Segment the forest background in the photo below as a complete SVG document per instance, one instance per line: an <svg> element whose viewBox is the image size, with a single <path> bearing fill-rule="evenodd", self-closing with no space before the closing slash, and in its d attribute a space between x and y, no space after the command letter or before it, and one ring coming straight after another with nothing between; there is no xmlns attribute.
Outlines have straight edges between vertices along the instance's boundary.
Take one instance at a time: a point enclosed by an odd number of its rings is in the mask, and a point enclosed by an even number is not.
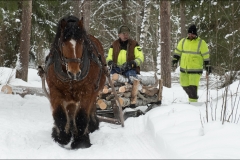
<svg viewBox="0 0 240 160"><path fill-rule="evenodd" d="M54 38L58 21L64 16L69 15L74 15L80 18L84 16L85 27L89 34L93 35L99 39L103 45L106 56L111 43L117 38L118 27L122 25L127 25L131 30L131 37L138 41L143 50L145 57L145 61L141 68L142 71L154 71L160 73L164 71L168 72L171 71L171 55L179 40L187 35L187 29L191 24L195 24L198 29L198 35L208 43L211 56L211 63L214 74L224 75L229 70L234 77L240 69L240 54L239 50L240 38L240 0L177 0L173 1L161 0L84 0L73 1L59 0L46 0L42 1L38 0L13 0L7 1L0 0L0 66L14 68L16 68L20 58L21 63L30 68L36 68L40 65L44 66L45 57L48 53ZM165 63L168 69L156 67ZM24 36L28 36L29 41L23 40ZM26 77L27 71L23 74L18 77ZM163 49L164 44L168 44L167 49ZM18 73L21 73L21 66ZM165 83L164 86L170 86Z"/></svg>

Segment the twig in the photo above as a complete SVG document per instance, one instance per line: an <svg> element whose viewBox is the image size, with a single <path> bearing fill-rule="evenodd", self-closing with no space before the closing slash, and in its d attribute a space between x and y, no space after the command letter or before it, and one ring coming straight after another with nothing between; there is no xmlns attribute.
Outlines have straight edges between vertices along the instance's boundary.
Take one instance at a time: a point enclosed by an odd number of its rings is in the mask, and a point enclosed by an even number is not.
<svg viewBox="0 0 240 160"><path fill-rule="evenodd" d="M201 116L201 111L200 114L200 119L202 127L203 128L204 128ZM199 109L199 111L200 111L200 110Z"/></svg>
<svg viewBox="0 0 240 160"><path fill-rule="evenodd" d="M240 100L240 97L239 97L237 106L235 115L234 122L235 124L237 113Z"/></svg>
<svg viewBox="0 0 240 160"><path fill-rule="evenodd" d="M207 85L206 83L207 87L207 92L206 97L207 95L206 100L206 119L208 123L208 99L209 85L209 79L208 74L206 78L207 78Z"/></svg>

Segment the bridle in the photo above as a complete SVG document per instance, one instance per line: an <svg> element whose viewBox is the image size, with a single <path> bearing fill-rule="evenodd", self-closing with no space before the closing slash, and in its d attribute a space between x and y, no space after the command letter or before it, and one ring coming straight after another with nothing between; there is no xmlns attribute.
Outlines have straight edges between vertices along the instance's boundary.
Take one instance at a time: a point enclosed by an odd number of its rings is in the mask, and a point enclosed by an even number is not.
<svg viewBox="0 0 240 160"><path fill-rule="evenodd" d="M66 65L66 69L67 67L69 62L74 62L79 63L80 66L83 62L83 57L82 59L83 55L82 56L81 58L66 58L63 54L62 47L64 44L64 42L62 40L62 35L61 38L60 37L58 42L59 44L58 45L60 53L59 52L60 56L61 62L65 67ZM83 43L80 45L83 45L84 41Z"/></svg>

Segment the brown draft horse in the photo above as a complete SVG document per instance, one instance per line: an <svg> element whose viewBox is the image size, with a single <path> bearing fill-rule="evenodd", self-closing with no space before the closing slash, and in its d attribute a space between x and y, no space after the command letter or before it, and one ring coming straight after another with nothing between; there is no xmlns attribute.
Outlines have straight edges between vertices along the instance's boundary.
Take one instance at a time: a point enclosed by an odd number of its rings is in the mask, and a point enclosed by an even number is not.
<svg viewBox="0 0 240 160"><path fill-rule="evenodd" d="M49 54L46 58L45 73L46 71L46 79L49 89L50 101L52 109L52 114L54 121L54 126L52 130L52 136L53 140L61 145L66 145L71 141L71 149L86 148L91 146L89 137L89 133L94 131L99 128L99 121L96 115L96 99L100 90L102 90L106 79L105 72L106 62L104 56L104 51L102 45L98 39L91 35L88 35L83 25L83 18L80 20L73 16L69 16L62 18L59 22L57 32Z"/></svg>

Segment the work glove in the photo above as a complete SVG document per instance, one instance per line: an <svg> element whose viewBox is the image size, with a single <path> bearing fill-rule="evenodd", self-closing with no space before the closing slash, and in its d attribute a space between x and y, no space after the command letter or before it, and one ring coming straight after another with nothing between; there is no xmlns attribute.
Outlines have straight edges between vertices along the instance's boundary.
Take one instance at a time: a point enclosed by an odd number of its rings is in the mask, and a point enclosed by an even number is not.
<svg viewBox="0 0 240 160"><path fill-rule="evenodd" d="M117 66L111 59L108 63L108 66L112 66L112 68L115 68Z"/></svg>
<svg viewBox="0 0 240 160"><path fill-rule="evenodd" d="M205 69L207 73L207 75L211 74L212 73L212 69L210 64L209 61L205 61L204 63Z"/></svg>
<svg viewBox="0 0 240 160"><path fill-rule="evenodd" d="M133 60L129 62L125 62L122 66L122 69L125 71L131 70L132 69L137 67L135 66L137 66L135 61Z"/></svg>
<svg viewBox="0 0 240 160"><path fill-rule="evenodd" d="M136 68L137 66L136 62L133 60L127 63L130 63L128 64L130 69Z"/></svg>
<svg viewBox="0 0 240 160"><path fill-rule="evenodd" d="M110 66L114 63L113 62L111 59L108 63L108 66Z"/></svg>
<svg viewBox="0 0 240 160"><path fill-rule="evenodd" d="M207 75L211 74L212 72L211 66L209 65L207 66L205 66L206 72L207 70Z"/></svg>
<svg viewBox="0 0 240 160"><path fill-rule="evenodd" d="M174 59L173 61L172 59L172 67L177 67L178 60Z"/></svg>

